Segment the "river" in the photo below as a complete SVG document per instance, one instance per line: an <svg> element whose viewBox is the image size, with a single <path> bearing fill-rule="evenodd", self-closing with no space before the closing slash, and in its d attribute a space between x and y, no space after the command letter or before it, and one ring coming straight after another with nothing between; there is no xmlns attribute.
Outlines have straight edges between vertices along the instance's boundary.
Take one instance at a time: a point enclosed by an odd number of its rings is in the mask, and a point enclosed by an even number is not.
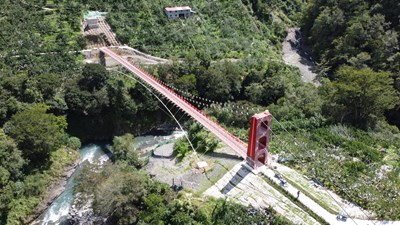
<svg viewBox="0 0 400 225"><path fill-rule="evenodd" d="M47 225L66 224L68 214L72 204L74 197L73 191L75 183L75 178L79 175L81 168L82 163L86 161L90 163L98 163L102 164L109 159L110 153L109 149L109 144L105 143L97 143L85 144L80 150L80 164L68 180L68 181L62 194L58 197L56 199L39 218L41 225ZM166 134L159 134L139 136L134 139L135 147L139 149L150 149L177 139L185 135L185 133L181 131L176 131Z"/></svg>
<svg viewBox="0 0 400 225"><path fill-rule="evenodd" d="M99 162L97 163L102 163L108 159L107 151L107 145L102 143L92 143L83 146L80 150L80 165L74 172L68 180L63 193L58 197L56 199L44 213L40 219L41 223L39 224L48 225L62 224L66 221L68 213L74 198L73 189L75 184L74 180L79 174L81 167L82 163L86 161L90 163Z"/></svg>

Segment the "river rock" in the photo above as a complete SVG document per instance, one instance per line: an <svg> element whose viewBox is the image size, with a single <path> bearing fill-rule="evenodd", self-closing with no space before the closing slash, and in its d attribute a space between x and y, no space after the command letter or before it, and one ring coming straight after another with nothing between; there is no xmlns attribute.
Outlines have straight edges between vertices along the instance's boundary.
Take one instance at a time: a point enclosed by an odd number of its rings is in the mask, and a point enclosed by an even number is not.
<svg viewBox="0 0 400 225"><path fill-rule="evenodd" d="M93 210L92 206L93 200L93 196L83 196L79 193L77 193L75 197L67 218L67 224L72 225L103 225L107 224L107 218L104 218L96 216Z"/></svg>

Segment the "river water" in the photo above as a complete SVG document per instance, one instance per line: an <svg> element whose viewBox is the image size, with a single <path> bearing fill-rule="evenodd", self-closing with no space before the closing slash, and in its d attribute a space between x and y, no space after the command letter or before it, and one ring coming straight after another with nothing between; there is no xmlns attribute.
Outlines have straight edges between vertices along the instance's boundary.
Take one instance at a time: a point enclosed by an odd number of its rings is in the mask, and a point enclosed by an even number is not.
<svg viewBox="0 0 400 225"><path fill-rule="evenodd" d="M75 183L74 181L76 176L79 174L81 167L82 163L86 161L90 163L102 163L108 159L107 150L107 145L98 143L92 143L84 146L80 149L80 166L76 169L72 175L68 180L64 191L50 206L40 218L41 222L40 224L47 225L63 224L66 221L68 213L74 198L73 194L73 190Z"/></svg>
<svg viewBox="0 0 400 225"><path fill-rule="evenodd" d="M44 225L48 225L65 224L67 219L68 214L74 199L73 189L75 184L75 179L79 174L81 167L79 165L72 175L68 180L64 192L58 197L56 199L41 216L39 224ZM80 150L80 165L86 161L90 163L98 163L102 164L109 159L110 153L108 149L108 145L104 143L91 143L83 146ZM168 134L161 134L140 136L135 138L135 147L139 149L144 149L155 148L155 147L179 138L185 135L185 133L181 131L175 131Z"/></svg>

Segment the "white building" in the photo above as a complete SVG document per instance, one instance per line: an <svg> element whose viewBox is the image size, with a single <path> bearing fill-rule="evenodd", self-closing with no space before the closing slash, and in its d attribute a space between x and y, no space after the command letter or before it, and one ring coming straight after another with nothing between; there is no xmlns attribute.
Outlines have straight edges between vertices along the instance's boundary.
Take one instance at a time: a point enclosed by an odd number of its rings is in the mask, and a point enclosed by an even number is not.
<svg viewBox="0 0 400 225"><path fill-rule="evenodd" d="M164 10L164 12L169 19L187 18L192 16L197 12L190 10L192 9L188 6L184 6L182 7L166 7Z"/></svg>

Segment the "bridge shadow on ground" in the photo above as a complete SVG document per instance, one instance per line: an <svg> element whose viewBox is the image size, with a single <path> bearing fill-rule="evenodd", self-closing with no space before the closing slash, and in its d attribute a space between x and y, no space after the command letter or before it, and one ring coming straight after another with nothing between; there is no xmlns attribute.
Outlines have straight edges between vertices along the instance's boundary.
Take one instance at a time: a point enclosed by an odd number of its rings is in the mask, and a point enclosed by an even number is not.
<svg viewBox="0 0 400 225"><path fill-rule="evenodd" d="M175 159L177 154L176 153L172 153L172 154L166 156L162 155L159 155L154 153L150 156L153 158L164 159L168 159L172 160Z"/></svg>
<svg viewBox="0 0 400 225"><path fill-rule="evenodd" d="M232 190L234 188L251 172L249 169L242 165L240 169L236 172L226 185L222 188L221 192L222 194L226 194ZM230 173L230 172L231 171L227 172Z"/></svg>
<svg viewBox="0 0 400 225"><path fill-rule="evenodd" d="M177 157L177 153L173 152L175 153L173 153L169 155L163 156L164 155L154 154L154 152L151 156L152 158L157 159L165 160L174 161L175 164L180 162L183 160Z"/></svg>
<svg viewBox="0 0 400 225"><path fill-rule="evenodd" d="M242 158L236 155L232 154L230 154L222 152L213 152L209 154L207 154L211 157L220 158L231 159L235 160L242 161Z"/></svg>

